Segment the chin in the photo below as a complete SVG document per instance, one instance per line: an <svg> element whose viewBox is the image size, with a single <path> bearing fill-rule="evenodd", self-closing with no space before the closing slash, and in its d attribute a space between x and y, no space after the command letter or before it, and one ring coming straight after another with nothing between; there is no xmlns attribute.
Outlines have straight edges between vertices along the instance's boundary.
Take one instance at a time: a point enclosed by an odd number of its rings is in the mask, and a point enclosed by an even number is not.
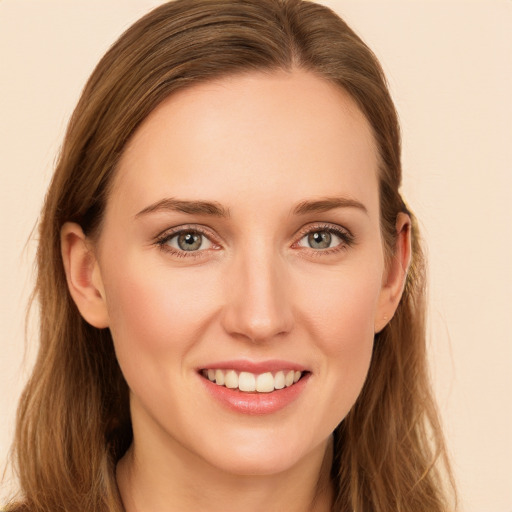
<svg viewBox="0 0 512 512"><path fill-rule="evenodd" d="M297 456L293 457L289 454L267 454L260 452L251 456L246 454L241 455L224 457L223 459L214 462L214 466L226 473L239 476L268 476L275 475L286 472L299 463Z"/></svg>
<svg viewBox="0 0 512 512"><path fill-rule="evenodd" d="M208 451L205 458L209 464L226 473L242 476L265 476L276 475L290 470L310 457L318 457L322 460L328 440L320 442L318 446L310 446L303 443L299 444L295 443L290 439L276 438L271 431L266 438L259 438L255 437L251 439L235 440L236 436L228 443L216 444L214 448Z"/></svg>

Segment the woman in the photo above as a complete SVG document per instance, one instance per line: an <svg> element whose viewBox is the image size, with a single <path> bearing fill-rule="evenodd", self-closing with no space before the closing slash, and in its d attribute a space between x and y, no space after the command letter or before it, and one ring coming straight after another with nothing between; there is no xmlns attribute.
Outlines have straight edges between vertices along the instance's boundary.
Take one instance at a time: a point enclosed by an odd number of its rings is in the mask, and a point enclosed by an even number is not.
<svg viewBox="0 0 512 512"><path fill-rule="evenodd" d="M449 467L427 377L424 329L424 272L416 225L398 192L401 180L399 126L381 69L372 53L338 17L325 7L295 0L178 0L159 7L131 27L106 54L91 77L73 114L41 218L36 291L41 308L41 346L34 372L20 403L16 443L22 499L7 510L163 511L168 510L246 510L332 511L448 510L437 460Z"/></svg>

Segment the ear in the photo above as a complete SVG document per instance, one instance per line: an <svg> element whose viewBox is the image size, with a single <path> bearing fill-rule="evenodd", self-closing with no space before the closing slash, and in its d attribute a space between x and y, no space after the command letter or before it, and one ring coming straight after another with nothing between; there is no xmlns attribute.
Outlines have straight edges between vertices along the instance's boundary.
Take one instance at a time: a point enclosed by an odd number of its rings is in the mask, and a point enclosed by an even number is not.
<svg viewBox="0 0 512 512"><path fill-rule="evenodd" d="M411 219L406 213L399 213L396 222L396 242L393 253L389 262L385 274L380 294L375 321L375 333L380 332L390 320L395 312L402 296L406 281L407 274L411 260Z"/></svg>
<svg viewBox="0 0 512 512"><path fill-rule="evenodd" d="M66 222L61 229L61 252L69 291L83 318L91 325L98 328L105 328L109 326L109 321L105 298L105 293L98 263L90 243L79 225L71 222Z"/></svg>

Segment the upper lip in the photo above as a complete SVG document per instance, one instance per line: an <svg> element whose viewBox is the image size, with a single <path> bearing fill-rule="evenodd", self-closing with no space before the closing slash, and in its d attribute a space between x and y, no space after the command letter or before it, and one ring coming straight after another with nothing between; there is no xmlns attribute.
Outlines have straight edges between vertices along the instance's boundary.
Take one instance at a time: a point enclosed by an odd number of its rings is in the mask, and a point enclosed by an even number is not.
<svg viewBox="0 0 512 512"><path fill-rule="evenodd" d="M284 360L271 360L261 361L239 360L227 360L210 363L197 369L200 370L216 369L225 370L234 370L240 372L247 372L255 374L259 374L267 372L276 372L282 370L307 371L306 367L298 363Z"/></svg>

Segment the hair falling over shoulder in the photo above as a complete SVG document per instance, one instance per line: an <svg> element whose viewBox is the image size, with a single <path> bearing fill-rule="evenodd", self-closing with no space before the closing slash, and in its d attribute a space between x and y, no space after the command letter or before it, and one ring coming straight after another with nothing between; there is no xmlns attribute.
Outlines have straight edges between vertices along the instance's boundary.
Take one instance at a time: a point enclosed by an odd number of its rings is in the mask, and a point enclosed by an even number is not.
<svg viewBox="0 0 512 512"><path fill-rule="evenodd" d="M413 260L399 309L383 331L376 335L372 362L365 386L353 409L336 429L332 476L336 493L333 512L444 512L450 509L450 497L454 487L428 374L425 335L425 268L417 226L401 197L400 131L397 116L379 63L371 51L339 17L326 7L300 0L176 0L161 5L129 28L105 55L92 74L71 119L40 219L35 294L40 314L40 344L37 361L19 404L14 452L21 495L6 508L11 512L85 511L90 512L123 512L115 475L116 464L132 442L127 386L117 363L109 330L93 328L82 319L68 292L60 250L60 229L66 221L78 222L90 237L98 232L117 161L133 133L154 108L174 92L200 82L242 72L299 68L308 70L348 91L371 124L381 160L379 181L382 231L388 255L395 243L397 214L407 211L412 217Z"/></svg>

